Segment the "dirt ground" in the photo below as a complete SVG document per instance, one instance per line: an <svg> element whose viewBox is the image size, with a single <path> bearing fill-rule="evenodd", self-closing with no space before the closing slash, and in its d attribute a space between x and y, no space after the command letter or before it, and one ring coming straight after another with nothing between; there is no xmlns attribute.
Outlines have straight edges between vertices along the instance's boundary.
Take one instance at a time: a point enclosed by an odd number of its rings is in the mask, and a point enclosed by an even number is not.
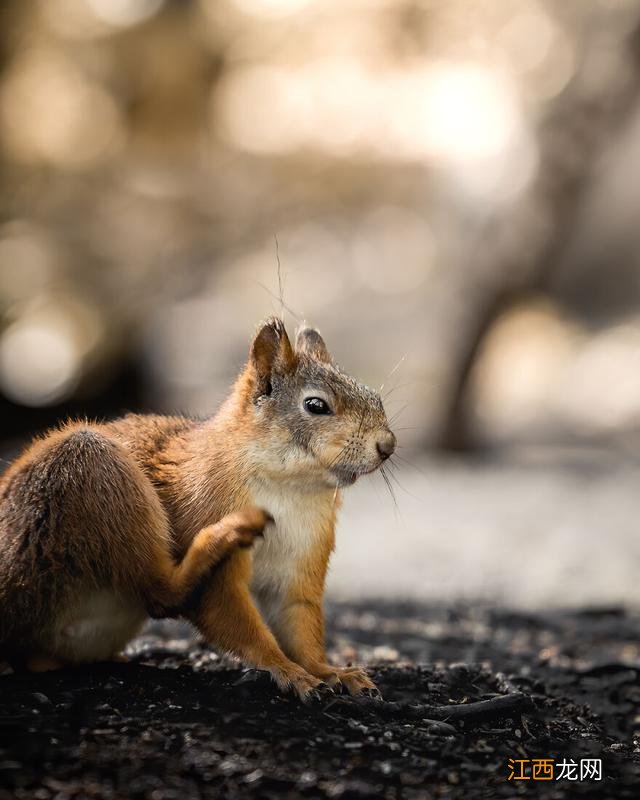
<svg viewBox="0 0 640 800"><path fill-rule="evenodd" d="M336 657L368 663L385 699L381 702L331 695L307 707L290 697L281 697L264 674L242 670L192 639L189 629L176 623L156 623L132 645L132 661L37 676L8 675L0 678L0 800L88 798L148 798L152 800L188 800L192 798L513 798L522 795L539 798L638 798L640 790L640 692L640 616L617 609L536 615L466 605L450 608L393 602L335 604L329 607L330 646ZM509 780L509 760L554 759L554 780ZM602 759L602 780L558 778L560 760ZM530 771L532 763L514 767Z"/></svg>

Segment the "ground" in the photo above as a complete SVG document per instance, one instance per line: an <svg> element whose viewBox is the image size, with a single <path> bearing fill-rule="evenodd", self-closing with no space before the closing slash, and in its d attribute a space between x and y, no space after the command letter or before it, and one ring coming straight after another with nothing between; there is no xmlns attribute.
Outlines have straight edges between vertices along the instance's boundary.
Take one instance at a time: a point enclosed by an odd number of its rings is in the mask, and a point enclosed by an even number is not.
<svg viewBox="0 0 640 800"><path fill-rule="evenodd" d="M187 627L157 622L132 645L132 661L35 676L11 675L0 678L0 800L88 798L148 798L152 800L185 800L203 797L248 798L494 798L512 798L522 794L538 798L637 798L640 787L640 747L633 730L640 727L640 617L617 609L532 615L469 605L452 608L393 602L329 606L330 645L337 658L367 662L385 698L382 702L331 696L306 707L291 697L281 697L263 673L245 672L192 639ZM602 759L603 780L509 780L509 759L553 758L556 778L561 760Z"/></svg>

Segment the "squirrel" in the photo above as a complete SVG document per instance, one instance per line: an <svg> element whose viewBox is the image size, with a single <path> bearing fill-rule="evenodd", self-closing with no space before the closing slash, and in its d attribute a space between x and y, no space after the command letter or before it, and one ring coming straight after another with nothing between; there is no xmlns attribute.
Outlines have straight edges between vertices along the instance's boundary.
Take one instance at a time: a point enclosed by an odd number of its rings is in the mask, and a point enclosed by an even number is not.
<svg viewBox="0 0 640 800"><path fill-rule="evenodd" d="M185 417L130 414L107 423L69 422L33 441L0 479L0 656L17 668L39 671L116 658L149 618L182 616L193 624L209 644L237 656L244 664L268 671L281 690L293 690L304 701L326 688L380 696L364 668L330 666L325 655L323 605L325 578L334 543L341 489L380 467L397 446L379 395L336 367L318 330L303 326L292 345L281 319L274 317L261 324L253 340L248 361L217 414L203 421Z"/></svg>

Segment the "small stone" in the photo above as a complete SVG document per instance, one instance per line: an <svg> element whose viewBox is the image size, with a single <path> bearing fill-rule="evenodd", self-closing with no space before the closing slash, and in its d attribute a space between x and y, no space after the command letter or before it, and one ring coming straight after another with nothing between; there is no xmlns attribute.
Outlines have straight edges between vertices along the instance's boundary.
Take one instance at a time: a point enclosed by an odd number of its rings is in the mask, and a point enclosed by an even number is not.
<svg viewBox="0 0 640 800"><path fill-rule="evenodd" d="M422 722L427 728L429 733L440 735L457 735L458 731L453 725L442 721L435 720L423 719Z"/></svg>
<svg viewBox="0 0 640 800"><path fill-rule="evenodd" d="M248 774L244 777L244 782L250 784L259 782L262 778L264 773L260 769L256 769Z"/></svg>
<svg viewBox="0 0 640 800"><path fill-rule="evenodd" d="M373 656L375 660L384 661L397 661L399 657L398 651L394 648L385 645L373 647Z"/></svg>
<svg viewBox="0 0 640 800"><path fill-rule="evenodd" d="M315 772L309 771L304 771L300 776L298 780L298 785L302 788L307 788L313 786L317 780L317 776Z"/></svg>

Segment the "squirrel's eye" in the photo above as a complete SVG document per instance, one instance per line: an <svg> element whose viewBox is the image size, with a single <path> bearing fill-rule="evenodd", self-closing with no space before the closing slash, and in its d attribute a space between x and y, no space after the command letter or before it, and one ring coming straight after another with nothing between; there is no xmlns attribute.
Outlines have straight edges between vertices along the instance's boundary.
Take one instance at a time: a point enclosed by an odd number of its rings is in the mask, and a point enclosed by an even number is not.
<svg viewBox="0 0 640 800"><path fill-rule="evenodd" d="M309 413L317 415L325 415L332 414L328 404L323 399L316 397L310 397L305 399L303 403L304 407Z"/></svg>

